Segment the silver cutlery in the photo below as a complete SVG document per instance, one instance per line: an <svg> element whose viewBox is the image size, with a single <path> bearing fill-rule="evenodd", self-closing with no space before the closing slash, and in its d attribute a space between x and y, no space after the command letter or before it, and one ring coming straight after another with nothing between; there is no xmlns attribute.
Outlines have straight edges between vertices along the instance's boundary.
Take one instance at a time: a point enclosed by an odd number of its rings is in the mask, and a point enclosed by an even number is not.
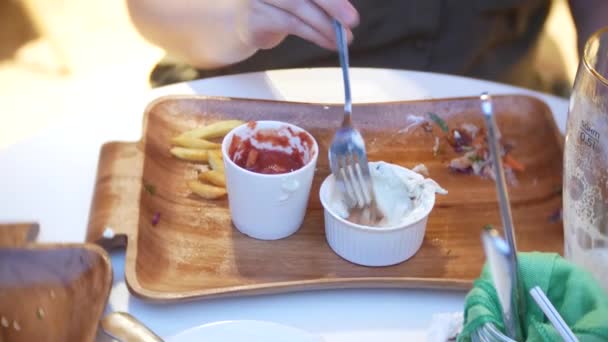
<svg viewBox="0 0 608 342"><path fill-rule="evenodd" d="M154 333L141 322L131 315L125 312L112 312L101 319L101 327L106 334L121 342L163 342L163 339Z"/></svg>
<svg viewBox="0 0 608 342"><path fill-rule="evenodd" d="M491 323L486 323L474 334L471 336L473 341L490 342L518 342L506 336L501 332Z"/></svg>
<svg viewBox="0 0 608 342"><path fill-rule="evenodd" d="M342 195L349 210L359 210L363 220L372 224L381 218L375 202L373 188L364 141L362 135L352 125L351 117L352 113L352 103L350 87L348 49L345 29L338 21L334 20L338 50L343 79L345 96L344 115L341 127L337 130L329 150L329 157L330 167L338 188Z"/></svg>
<svg viewBox="0 0 608 342"><path fill-rule="evenodd" d="M518 340L521 335L521 329L519 319L515 310L516 306L512 291L515 281L514 273L511 272L511 259L514 252L509 247L505 240L501 238L497 230L493 228L488 228L482 234L482 243L492 278L501 307L503 320L507 334L510 338Z"/></svg>
<svg viewBox="0 0 608 342"><path fill-rule="evenodd" d="M510 290L512 294L512 304L511 309L517 323L515 326L519 328L514 336L509 336L517 340L522 340L523 336L521 328L522 316L525 311L524 297L524 293L519 274L517 256L517 250L511 211L502 161L501 151L497 137L499 131L495 120L492 102L490 95L485 92L480 95L482 113L483 111L488 133L488 142L496 180L495 180L501 216L502 224L508 247L512 251L509 255L509 272L513 277L513 281L510 285Z"/></svg>
<svg viewBox="0 0 608 342"><path fill-rule="evenodd" d="M565 322L557 310L553 305L545 294L540 287L536 286L529 291L532 297L549 320L563 339L564 341L569 342L577 342L579 341L572 331Z"/></svg>

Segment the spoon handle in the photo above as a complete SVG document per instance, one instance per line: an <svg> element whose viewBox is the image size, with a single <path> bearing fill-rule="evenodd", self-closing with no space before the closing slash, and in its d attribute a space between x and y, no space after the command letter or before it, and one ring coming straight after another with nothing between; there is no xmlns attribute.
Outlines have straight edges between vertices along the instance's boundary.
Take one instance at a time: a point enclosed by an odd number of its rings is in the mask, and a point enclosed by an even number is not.
<svg viewBox="0 0 608 342"><path fill-rule="evenodd" d="M510 248L505 240L501 238L497 230L493 228L489 228L484 230L482 234L482 243L496 292L502 311L502 317L507 336L517 341L521 340L521 328L517 311L517 304L515 301L513 289L515 285L516 280L510 267L511 259L513 252Z"/></svg>
<svg viewBox="0 0 608 342"><path fill-rule="evenodd" d="M514 280L511 286L513 302L512 312L516 320L516 326L520 328L523 321L523 316L526 311L524 297L523 283L519 276L519 272L516 241L510 203L503 166L501 150L499 143L499 130L496 121L491 96L485 92L480 95L482 112L483 112L488 133L488 144L490 148L490 153L495 175L496 188L499 202L500 214L504 232L508 246L511 251L509 256L510 262L510 274ZM516 340L520 340L520 336L523 337L523 330L517 329L517 336Z"/></svg>

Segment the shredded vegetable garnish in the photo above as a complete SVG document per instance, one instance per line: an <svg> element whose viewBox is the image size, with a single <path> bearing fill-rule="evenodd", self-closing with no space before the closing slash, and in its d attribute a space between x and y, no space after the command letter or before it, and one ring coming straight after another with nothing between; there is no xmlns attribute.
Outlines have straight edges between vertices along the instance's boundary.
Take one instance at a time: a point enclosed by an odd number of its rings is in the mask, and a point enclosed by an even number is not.
<svg viewBox="0 0 608 342"><path fill-rule="evenodd" d="M450 130L446 137L447 142L458 155L452 158L449 163L449 168L453 171L459 173L477 175L486 178L495 179L496 176L492 164L490 155L487 144L487 136L484 128L479 128L471 123L464 123L461 127ZM515 159L511 153L513 146L507 143L501 142L500 153L502 157L505 174L510 184L517 184L514 172L522 172L526 170L524 164Z"/></svg>
<svg viewBox="0 0 608 342"><path fill-rule="evenodd" d="M430 112L428 114L431 120L437 124L444 132L448 132L449 130L447 123L440 117L437 114Z"/></svg>
<svg viewBox="0 0 608 342"><path fill-rule="evenodd" d="M159 223L160 219L160 213L158 212L156 212L152 218L151 222L153 226L155 226Z"/></svg>
<svg viewBox="0 0 608 342"><path fill-rule="evenodd" d="M550 223L556 223L562 221L563 217L563 215L562 208L560 208L558 209L549 215L549 219L548 217Z"/></svg>

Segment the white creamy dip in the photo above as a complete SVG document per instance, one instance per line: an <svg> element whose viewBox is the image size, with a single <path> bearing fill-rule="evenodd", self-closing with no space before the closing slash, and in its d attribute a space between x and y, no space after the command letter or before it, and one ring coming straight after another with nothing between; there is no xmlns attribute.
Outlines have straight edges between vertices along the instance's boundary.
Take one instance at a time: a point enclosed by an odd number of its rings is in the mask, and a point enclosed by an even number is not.
<svg viewBox="0 0 608 342"><path fill-rule="evenodd" d="M416 222L428 215L435 203L435 194L447 194L447 191L433 180L406 168L384 162L369 162L377 206L384 217L377 226L386 227L405 226ZM344 219L349 218L349 211L341 194L335 187L335 183L331 183L329 205L334 213Z"/></svg>

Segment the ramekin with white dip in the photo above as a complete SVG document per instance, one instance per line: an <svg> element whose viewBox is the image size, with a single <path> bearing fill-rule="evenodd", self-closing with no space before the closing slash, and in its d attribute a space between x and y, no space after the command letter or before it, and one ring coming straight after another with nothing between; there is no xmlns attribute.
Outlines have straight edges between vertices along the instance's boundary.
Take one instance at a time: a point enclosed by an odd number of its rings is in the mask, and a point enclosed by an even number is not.
<svg viewBox="0 0 608 342"><path fill-rule="evenodd" d="M324 209L326 239L334 252L350 262L366 266L386 266L400 263L412 257L421 247L425 234L428 217L434 207L436 194L447 194L446 190L441 187L433 180L406 168L384 162L369 162L377 205L384 218L374 226L360 225L349 220L350 214L336 185L333 175L328 176L320 187L320 199Z"/></svg>

